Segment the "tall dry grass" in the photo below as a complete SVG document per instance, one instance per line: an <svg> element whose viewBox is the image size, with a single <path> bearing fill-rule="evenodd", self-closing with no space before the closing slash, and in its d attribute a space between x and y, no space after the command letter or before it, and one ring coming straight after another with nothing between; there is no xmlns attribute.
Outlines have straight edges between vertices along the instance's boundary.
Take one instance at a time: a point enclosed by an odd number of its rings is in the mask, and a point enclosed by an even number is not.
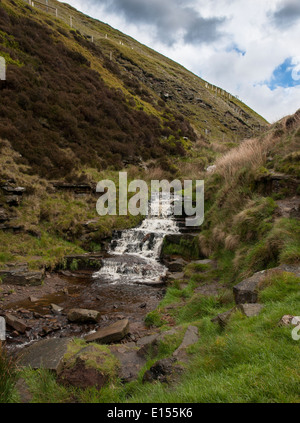
<svg viewBox="0 0 300 423"><path fill-rule="evenodd" d="M239 170L243 168L255 171L257 169L265 165L268 156L273 149L283 148L279 146L282 136L289 134L292 131L299 126L300 118L300 108L294 115L288 116L275 124L263 138L253 138L245 140L237 147L231 150L216 160L216 172L222 176L227 180L234 178L238 173ZM287 142L282 153L285 154L289 152L289 147L293 152L296 145L290 145Z"/></svg>
<svg viewBox="0 0 300 423"><path fill-rule="evenodd" d="M270 148L274 142L273 136L269 135L262 140L257 138L245 140L241 145L234 149L230 151L216 161L216 167L218 174L222 175L226 180L230 179L236 175L239 170L243 168L256 169L262 166L266 163L268 153Z"/></svg>

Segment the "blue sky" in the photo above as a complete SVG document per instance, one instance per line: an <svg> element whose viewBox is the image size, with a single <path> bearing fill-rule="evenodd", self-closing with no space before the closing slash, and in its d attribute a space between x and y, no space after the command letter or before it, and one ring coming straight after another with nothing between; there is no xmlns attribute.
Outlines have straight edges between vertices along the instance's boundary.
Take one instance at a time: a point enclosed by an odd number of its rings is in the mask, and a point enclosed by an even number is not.
<svg viewBox="0 0 300 423"><path fill-rule="evenodd" d="M300 108L300 0L141 0L67 0L68 3L87 14L109 24L181 64L199 76L213 84L221 87L235 95L271 122L293 113Z"/></svg>
<svg viewBox="0 0 300 423"><path fill-rule="evenodd" d="M281 87L286 88L291 87L295 87L300 84L300 72L299 75L299 79L297 79L297 75L295 78L295 70L298 74L296 67L297 67L293 62L293 58L289 57L281 64L275 69L270 80L266 82L267 86L272 90L276 90L276 88Z"/></svg>

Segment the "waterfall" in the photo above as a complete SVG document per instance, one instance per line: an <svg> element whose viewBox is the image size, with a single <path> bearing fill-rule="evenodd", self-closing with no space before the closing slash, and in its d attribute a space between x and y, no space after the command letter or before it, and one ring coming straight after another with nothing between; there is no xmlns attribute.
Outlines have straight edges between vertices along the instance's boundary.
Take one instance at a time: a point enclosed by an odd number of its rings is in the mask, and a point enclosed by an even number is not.
<svg viewBox="0 0 300 423"><path fill-rule="evenodd" d="M179 233L179 229L174 218L174 204L175 196L170 196L167 192L160 195L153 194L149 203L149 211L148 215L139 227L132 229L116 232L114 237L110 245L109 253L110 257L104 260L102 269L92 276L100 282L107 282L115 284L120 283L124 283L129 284L133 283L152 284L157 284L161 283L167 272L167 268L159 262L159 260L164 238L167 234L174 234Z"/></svg>

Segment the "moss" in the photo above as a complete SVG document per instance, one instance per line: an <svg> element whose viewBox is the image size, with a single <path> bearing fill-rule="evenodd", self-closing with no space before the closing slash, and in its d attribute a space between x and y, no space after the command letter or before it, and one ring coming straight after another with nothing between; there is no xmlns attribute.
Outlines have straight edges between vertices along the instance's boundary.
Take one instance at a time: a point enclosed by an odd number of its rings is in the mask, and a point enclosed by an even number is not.
<svg viewBox="0 0 300 423"><path fill-rule="evenodd" d="M116 357L112 354L107 346L97 344L93 343L87 345L84 340L78 339L74 339L68 346L68 350L64 357L65 367L70 368L74 366L78 358L84 360L86 366L92 368L96 369L102 372L108 376L111 380L117 377L117 371L119 366L119 362Z"/></svg>
<svg viewBox="0 0 300 423"><path fill-rule="evenodd" d="M167 237L165 238L162 249L162 255L177 255L182 257L186 259L196 259L200 258L200 252L199 243L197 237L190 239L186 237L181 237L179 244L170 242Z"/></svg>

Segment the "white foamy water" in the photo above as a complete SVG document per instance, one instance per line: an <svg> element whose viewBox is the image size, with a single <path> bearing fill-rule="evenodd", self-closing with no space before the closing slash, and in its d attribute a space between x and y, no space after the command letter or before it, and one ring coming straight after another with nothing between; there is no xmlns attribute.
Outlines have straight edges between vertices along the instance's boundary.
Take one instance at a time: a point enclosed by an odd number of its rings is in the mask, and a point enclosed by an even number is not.
<svg viewBox="0 0 300 423"><path fill-rule="evenodd" d="M102 281L114 283L140 283L151 284L159 283L165 276L167 272L167 268L160 263L159 260L164 238L167 234L174 234L179 233L179 229L173 217L174 209L173 203L175 198L164 194L161 199L155 194L151 199L149 206L149 214L139 227L127 230L121 232L118 237L112 240L110 250L111 257L104 260L104 264L100 271L95 273L94 277Z"/></svg>

